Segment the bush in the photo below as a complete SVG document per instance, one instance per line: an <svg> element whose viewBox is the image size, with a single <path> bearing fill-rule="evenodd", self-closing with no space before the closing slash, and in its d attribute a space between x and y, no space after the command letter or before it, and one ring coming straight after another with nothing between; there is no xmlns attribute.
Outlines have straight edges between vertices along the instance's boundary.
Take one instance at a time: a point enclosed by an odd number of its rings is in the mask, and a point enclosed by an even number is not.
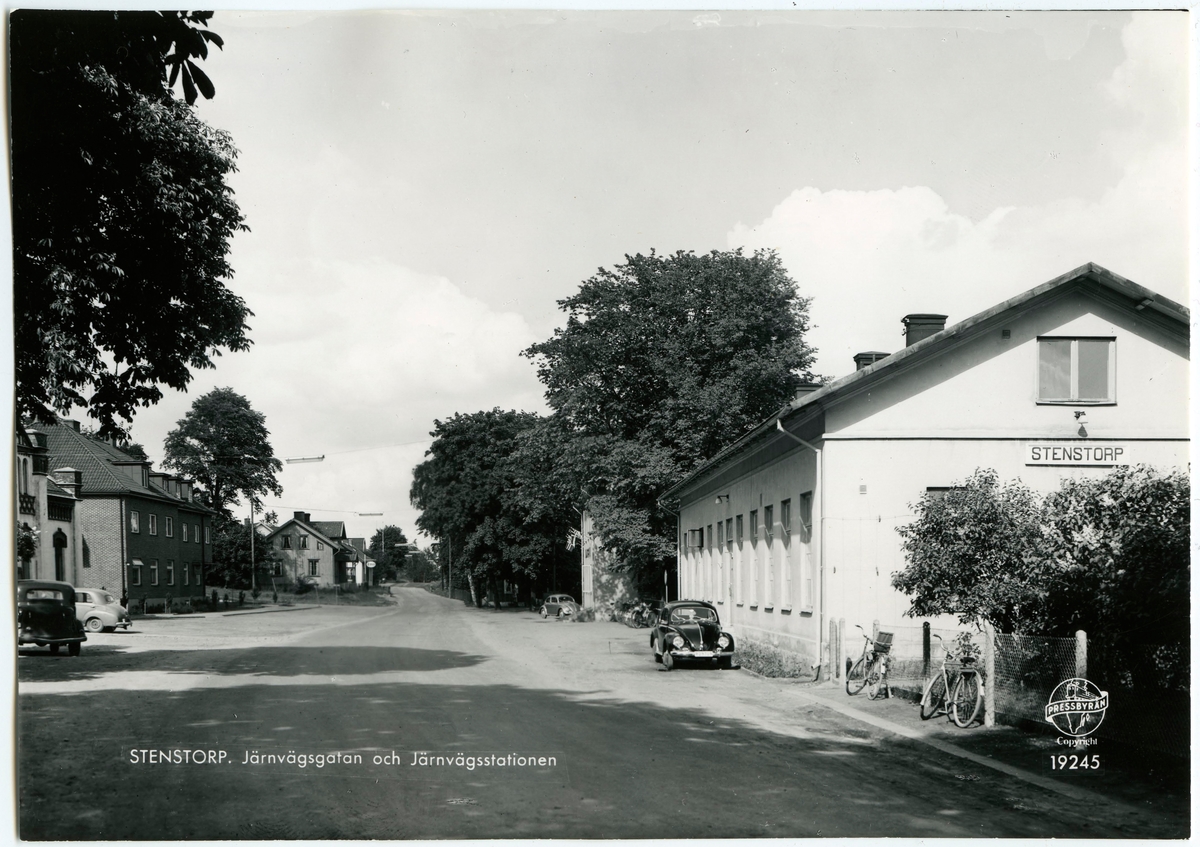
<svg viewBox="0 0 1200 847"><path fill-rule="evenodd" d="M570 616L570 620L577 622L594 622L596 619L596 611L592 608L582 609L577 613Z"/></svg>

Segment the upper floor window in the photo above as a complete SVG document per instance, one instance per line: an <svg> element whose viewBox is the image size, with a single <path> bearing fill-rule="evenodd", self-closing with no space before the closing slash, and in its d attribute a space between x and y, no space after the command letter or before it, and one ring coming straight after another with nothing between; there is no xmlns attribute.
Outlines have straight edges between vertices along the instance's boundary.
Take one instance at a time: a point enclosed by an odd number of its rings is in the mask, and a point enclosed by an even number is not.
<svg viewBox="0 0 1200 847"><path fill-rule="evenodd" d="M712 525L708 525L707 530L708 548L709 546L710 550L713 545L713 530Z"/></svg>
<svg viewBox="0 0 1200 847"><path fill-rule="evenodd" d="M769 543L773 538L774 531L773 512L773 505L764 506L764 534L765 538Z"/></svg>
<svg viewBox="0 0 1200 847"><path fill-rule="evenodd" d="M780 505L780 523L782 532L786 540L791 535L791 501L788 499L782 501Z"/></svg>
<svg viewBox="0 0 1200 847"><path fill-rule="evenodd" d="M322 541L317 541L317 551L324 550L324 545Z"/></svg>
<svg viewBox="0 0 1200 847"><path fill-rule="evenodd" d="M751 545L756 544L758 537L758 513L756 509L749 512L749 521L750 527L749 534Z"/></svg>
<svg viewBox="0 0 1200 847"><path fill-rule="evenodd" d="M157 516L154 514L148 514L148 530L150 535L157 535Z"/></svg>
<svg viewBox="0 0 1200 847"><path fill-rule="evenodd" d="M291 535L283 535L282 538L282 549L291 549Z"/></svg>
<svg viewBox="0 0 1200 847"><path fill-rule="evenodd" d="M306 535L299 535L299 549L308 549L309 545L309 537Z"/></svg>
<svg viewBox="0 0 1200 847"><path fill-rule="evenodd" d="M743 542L744 538L744 531L743 516L739 514L736 517L736 540L740 547Z"/></svg>
<svg viewBox="0 0 1200 847"><path fill-rule="evenodd" d="M800 533L801 541L806 543L812 540L812 525L813 521L812 516L813 494L811 491L800 494L799 507Z"/></svg>
<svg viewBox="0 0 1200 847"><path fill-rule="evenodd" d="M173 536L173 518L170 516L164 516L164 522L165 536L169 538Z"/></svg>
<svg viewBox="0 0 1200 847"><path fill-rule="evenodd" d="M185 522L181 522L181 539L183 543L188 543L188 526Z"/></svg>
<svg viewBox="0 0 1200 847"><path fill-rule="evenodd" d="M1038 339L1038 372L1037 401L1045 403L1115 403L1115 340L1111 338L1079 338L1047 337Z"/></svg>
<svg viewBox="0 0 1200 847"><path fill-rule="evenodd" d="M210 527L206 526L204 529L204 543L207 544L211 543L210 536ZM199 539L199 532L197 529L197 539Z"/></svg>
<svg viewBox="0 0 1200 847"><path fill-rule="evenodd" d="M129 514L130 520L130 533L140 533L140 516L139 512L135 510L131 510Z"/></svg>

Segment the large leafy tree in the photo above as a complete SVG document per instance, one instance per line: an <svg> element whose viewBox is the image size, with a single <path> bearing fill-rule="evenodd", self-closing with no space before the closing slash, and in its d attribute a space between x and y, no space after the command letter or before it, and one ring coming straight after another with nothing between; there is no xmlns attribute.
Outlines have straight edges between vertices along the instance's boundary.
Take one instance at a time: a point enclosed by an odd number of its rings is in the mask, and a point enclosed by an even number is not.
<svg viewBox="0 0 1200 847"><path fill-rule="evenodd" d="M408 554L408 540L400 527L395 525L386 525L374 533L369 542L368 548L377 568L376 579L393 579L403 567Z"/></svg>
<svg viewBox="0 0 1200 847"><path fill-rule="evenodd" d="M521 434L535 426L538 417L530 413L497 410L455 415L447 421L435 421L434 440L423 462L415 468L410 500L421 512L416 525L426 533L440 539L439 554L447 565L452 554L455 581L469 579L479 600L483 586L498 594L499 581L506 578L531 588L567 554L560 540L568 527L554 524L552 516L526 508L516 497L516 459Z"/></svg>
<svg viewBox="0 0 1200 847"><path fill-rule="evenodd" d="M164 443L165 466L195 480L207 505L226 516L230 514L230 504L243 497L261 510L261 496L269 493L279 496L283 490L275 475L282 469L282 463L274 456L263 414L254 410L247 399L229 387L216 389L196 399L188 412L168 435Z"/></svg>
<svg viewBox="0 0 1200 847"><path fill-rule="evenodd" d="M533 500L566 502L591 511L603 545L649 590L657 590L675 548L675 515L657 502L658 495L789 400L801 382L812 380L813 350L807 345L808 305L774 253L761 251L746 256L740 249L699 255L689 252L627 256L624 263L585 280L576 294L559 302L568 320L550 339L532 346L524 353L535 360L556 422L525 445L525 464L547 470L523 482L524 496Z"/></svg>
<svg viewBox="0 0 1200 847"><path fill-rule="evenodd" d="M211 98L214 86L196 64L220 38L205 28L210 12L81 12L18 10L10 18L15 370L18 411L44 421L86 405L103 435L119 434L135 409L161 400L161 385L184 390L194 369L210 367L220 349L245 350L248 308L223 282L233 275L227 260L232 234L246 228L226 178L235 170L236 151L229 136L204 124L190 106L199 93ZM181 84L186 102L173 96L172 85Z"/></svg>

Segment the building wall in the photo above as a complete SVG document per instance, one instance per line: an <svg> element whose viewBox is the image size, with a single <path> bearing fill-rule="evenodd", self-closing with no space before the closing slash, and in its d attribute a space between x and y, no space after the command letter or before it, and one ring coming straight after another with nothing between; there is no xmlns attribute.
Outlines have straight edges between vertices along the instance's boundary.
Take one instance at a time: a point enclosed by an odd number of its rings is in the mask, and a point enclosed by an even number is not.
<svg viewBox="0 0 1200 847"><path fill-rule="evenodd" d="M594 529L594 522L590 513L585 510L581 518L581 605L585 608L593 608L603 617L610 615L623 604L637 602L640 598L632 581L627 574L613 571L614 559L601 546Z"/></svg>
<svg viewBox="0 0 1200 847"><path fill-rule="evenodd" d="M202 515L166 502L129 496L125 501L125 514L122 526L126 540L126 562L129 566L127 589L129 598L159 600L169 594L175 599L202 596L203 580L209 545L204 544L204 528L207 522ZM136 558L142 561L141 584L135 586L131 561ZM129 514L138 511L139 531L133 532ZM182 542L182 520L188 523L188 542ZM157 534L150 533L150 515L156 516ZM172 535L168 537L166 525L168 516L173 521ZM196 541L194 528L198 524L201 529L200 539ZM182 569L184 565L190 567L185 580ZM157 561L157 584L154 579L154 565Z"/></svg>
<svg viewBox="0 0 1200 847"><path fill-rule="evenodd" d="M326 587L334 585L336 578L334 556L337 551L336 546L318 539L316 536L293 525L282 529L272 540L274 552L283 560L284 575L291 581L298 575L310 575L309 560L318 559L318 572L316 576L319 585ZM308 535L310 548L304 550L299 547L301 535ZM291 539L291 549L284 549L282 538L287 534ZM323 549L318 549L319 542Z"/></svg>
<svg viewBox="0 0 1200 847"><path fill-rule="evenodd" d="M113 498L86 498L76 506L77 519L82 529L82 539L87 545L90 568L80 568L83 573L77 586L103 588L119 596L123 590L122 577L122 556L121 533L123 511L121 499Z"/></svg>

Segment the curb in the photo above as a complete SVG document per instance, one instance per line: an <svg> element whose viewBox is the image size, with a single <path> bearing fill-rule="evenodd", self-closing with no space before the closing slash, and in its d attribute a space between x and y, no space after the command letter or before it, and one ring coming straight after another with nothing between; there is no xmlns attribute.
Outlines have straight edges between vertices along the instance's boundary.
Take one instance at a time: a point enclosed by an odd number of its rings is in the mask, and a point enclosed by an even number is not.
<svg viewBox="0 0 1200 847"><path fill-rule="evenodd" d="M260 609L222 613L221 616L234 616L288 612L321 608L321 605L300 605L280 607L268 609Z"/></svg>
<svg viewBox="0 0 1200 847"><path fill-rule="evenodd" d="M1090 790L1066 784L1027 770L970 752L952 743L931 737L927 731L913 729L830 699L789 688L790 693L810 704L823 706L845 716L928 746L943 752L992 769L1034 785L1084 802L1104 804L1143 813L1143 809Z"/></svg>

